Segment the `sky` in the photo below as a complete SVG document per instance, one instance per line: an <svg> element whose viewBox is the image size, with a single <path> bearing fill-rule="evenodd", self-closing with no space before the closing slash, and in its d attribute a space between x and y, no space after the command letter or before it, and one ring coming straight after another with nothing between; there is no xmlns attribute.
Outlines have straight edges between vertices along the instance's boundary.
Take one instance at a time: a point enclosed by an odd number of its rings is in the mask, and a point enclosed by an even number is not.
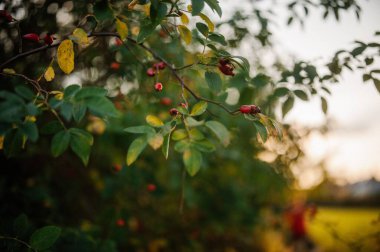
<svg viewBox="0 0 380 252"><path fill-rule="evenodd" d="M331 87L332 95L327 98L330 107L326 117L322 112L319 98L313 99L308 102L297 101L294 108L286 117L284 121L298 127L306 126L311 127L318 127L331 120L335 127L327 134L323 135L316 131L302 143L308 159L302 162L294 170L300 179L300 186L305 189L320 182L322 173L318 165L322 160L329 175L340 183L353 183L374 177L380 180L380 96L372 82L363 83L361 73L344 71L340 79L340 83ZM322 21L322 10L314 9L310 11L310 15L305 22L304 28L297 24L290 26L286 25L285 9L281 5L286 1L278 1L280 8L275 8L277 25L272 27L277 51L301 59L312 62L325 62L333 56L335 52L341 49L353 49L353 40L360 40L366 42L380 41L380 36L374 37L375 31L380 31L380 20L378 15L380 10L380 1L376 0L360 1L362 9L362 16L359 23L353 12L343 13L339 22L332 18ZM220 1L224 10L231 10L232 1ZM380 59L374 62L380 70Z"/></svg>

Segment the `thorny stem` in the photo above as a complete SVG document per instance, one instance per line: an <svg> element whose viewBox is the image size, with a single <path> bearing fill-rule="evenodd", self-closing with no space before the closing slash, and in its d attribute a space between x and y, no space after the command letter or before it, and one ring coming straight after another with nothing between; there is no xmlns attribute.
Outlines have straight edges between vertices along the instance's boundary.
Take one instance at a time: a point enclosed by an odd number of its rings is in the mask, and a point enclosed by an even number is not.
<svg viewBox="0 0 380 252"><path fill-rule="evenodd" d="M138 43L135 39L128 37L127 36L127 40L133 44L137 45L148 52L156 59L165 63L174 76L178 81L182 88L182 98L186 101L184 94L184 90L188 91L196 100L200 101L204 101L215 105L220 107L228 113L235 116L238 112L238 110L231 110L222 103L212 100L205 98L195 93L190 87L186 85L184 81L178 73L177 71L181 69L176 68L150 48L146 46L142 43ZM0 70L4 68L7 65L13 62L18 59L52 48L59 46L61 42L51 45L45 45L41 47L19 54L9 59L5 62L0 65ZM119 34L114 32L93 32L88 35L88 37L108 37L106 36L116 37L120 38Z"/></svg>
<svg viewBox="0 0 380 252"><path fill-rule="evenodd" d="M15 237L11 237L5 236L0 235L0 239L8 240L12 240L17 241L17 242L22 244L28 248L29 249L35 252L37 252L37 250L36 250L30 245L26 242L19 239Z"/></svg>

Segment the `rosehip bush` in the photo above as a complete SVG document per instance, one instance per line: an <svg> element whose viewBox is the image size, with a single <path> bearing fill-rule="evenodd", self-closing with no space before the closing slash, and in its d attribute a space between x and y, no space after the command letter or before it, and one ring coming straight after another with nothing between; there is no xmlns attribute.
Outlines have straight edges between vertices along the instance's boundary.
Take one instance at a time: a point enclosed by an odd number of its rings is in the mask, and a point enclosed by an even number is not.
<svg viewBox="0 0 380 252"><path fill-rule="evenodd" d="M4 221L0 226L0 250L105 251L218 251L226 250L251 251L260 250L258 242L245 239L259 222L261 206L284 204L287 189L294 179L288 167L302 156L297 133L289 126L278 122L292 109L295 104L317 96L325 113L328 109L326 97L330 93L329 84L337 81L343 69L363 69L363 80L373 82L379 91L378 71L372 64L380 46L377 42L366 43L359 41L352 50L343 50L334 55L325 69L317 69L312 63L300 61L290 66L279 61L272 67L263 67L259 58L243 57L238 53L242 43L251 44L257 52L271 49L271 32L266 12L252 7L253 16L237 11L221 23L222 9L218 0L162 0L98 1L14 1L0 4L0 26L2 37L0 41L0 101L1 185L0 196L4 203L0 208L0 215ZM345 8L331 2L322 4L328 13L356 10L356 1L350 1ZM56 225L54 236L45 232L36 237L32 230L43 225ZM258 155L269 150L275 157L270 163L261 161ZM39 236L49 241L47 247L38 247ZM292 12L301 2L289 7L291 17L300 17ZM304 2L303 7L313 9L314 5ZM276 142L281 150L269 149ZM258 30L249 29L253 22ZM22 234L14 226L21 226Z"/></svg>

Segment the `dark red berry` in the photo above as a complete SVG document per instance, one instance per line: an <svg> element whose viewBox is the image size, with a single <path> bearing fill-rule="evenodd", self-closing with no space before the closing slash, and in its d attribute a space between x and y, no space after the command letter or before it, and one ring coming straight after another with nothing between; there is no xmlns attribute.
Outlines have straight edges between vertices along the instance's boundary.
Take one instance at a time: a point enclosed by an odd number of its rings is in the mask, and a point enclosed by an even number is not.
<svg viewBox="0 0 380 252"><path fill-rule="evenodd" d="M124 227L126 224L125 220L121 218L120 218L116 220L116 225L119 227Z"/></svg>
<svg viewBox="0 0 380 252"><path fill-rule="evenodd" d="M239 110L240 110L240 112L244 114L248 114L251 113L251 106L249 105L242 105Z"/></svg>
<svg viewBox="0 0 380 252"><path fill-rule="evenodd" d="M161 62L157 63L158 68L162 70L163 69L165 69L166 65L164 62Z"/></svg>
<svg viewBox="0 0 380 252"><path fill-rule="evenodd" d="M45 44L50 45L52 44L55 38L49 33L47 33L44 38L44 40Z"/></svg>
<svg viewBox="0 0 380 252"><path fill-rule="evenodd" d="M163 87L162 83L159 82L154 85L154 89L158 92L161 92L163 88Z"/></svg>
<svg viewBox="0 0 380 252"><path fill-rule="evenodd" d="M171 105L172 104L172 100L171 99L167 97L163 97L160 101L161 104L167 106Z"/></svg>
<svg viewBox="0 0 380 252"><path fill-rule="evenodd" d="M234 71L234 68L232 64L224 64L226 65L219 64L218 67L221 72L226 75L233 76L235 75L233 71Z"/></svg>
<svg viewBox="0 0 380 252"><path fill-rule="evenodd" d="M146 74L151 77L155 76L155 70L152 68L148 68Z"/></svg>
<svg viewBox="0 0 380 252"><path fill-rule="evenodd" d="M251 107L250 105L251 109L250 113L252 114L256 114L261 113L261 111L260 107L259 107L255 105L251 105Z"/></svg>
<svg viewBox="0 0 380 252"><path fill-rule="evenodd" d="M0 10L0 18L4 18L8 23L13 21L13 17L5 10Z"/></svg>
<svg viewBox="0 0 380 252"><path fill-rule="evenodd" d="M147 186L147 190L150 192L152 192L156 190L157 188L155 184L148 184Z"/></svg>
<svg viewBox="0 0 380 252"><path fill-rule="evenodd" d="M113 167L114 171L116 172L120 172L122 169L122 165L118 164L114 164Z"/></svg>
<svg viewBox="0 0 380 252"><path fill-rule="evenodd" d="M172 116L176 116L180 113L179 112L177 109L173 108L169 110L169 114Z"/></svg>
<svg viewBox="0 0 380 252"><path fill-rule="evenodd" d="M23 35L23 37L24 39L36 42L39 42L40 39L38 34L32 33L27 34Z"/></svg>
<svg viewBox="0 0 380 252"><path fill-rule="evenodd" d="M222 58L219 60L219 64L222 65L230 64L230 60L228 59Z"/></svg>
<svg viewBox="0 0 380 252"><path fill-rule="evenodd" d="M115 43L117 46L121 46L123 43L121 39L117 38L115 39Z"/></svg>
<svg viewBox="0 0 380 252"><path fill-rule="evenodd" d="M116 62L112 62L114 63L111 63L110 68L114 70L118 70L120 67L120 63Z"/></svg>

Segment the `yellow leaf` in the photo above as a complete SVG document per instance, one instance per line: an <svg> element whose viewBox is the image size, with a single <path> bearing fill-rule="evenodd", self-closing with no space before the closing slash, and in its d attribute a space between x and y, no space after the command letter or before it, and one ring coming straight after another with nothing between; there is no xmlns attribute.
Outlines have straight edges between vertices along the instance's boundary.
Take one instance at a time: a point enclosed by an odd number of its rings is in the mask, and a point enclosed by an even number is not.
<svg viewBox="0 0 380 252"><path fill-rule="evenodd" d="M74 40L77 44L83 45L87 45L89 42L87 34L84 30L80 28L76 28L73 32L73 36L72 36Z"/></svg>
<svg viewBox="0 0 380 252"><path fill-rule="evenodd" d="M4 70L3 68L3 73L8 74L14 74L17 72L13 69L9 68L5 68Z"/></svg>
<svg viewBox="0 0 380 252"><path fill-rule="evenodd" d="M29 116L29 115L25 117L25 121L32 122L36 122L36 117L34 116Z"/></svg>
<svg viewBox="0 0 380 252"><path fill-rule="evenodd" d="M157 117L153 115L150 115L146 116L146 122L150 125L154 127L160 127L164 125L164 123Z"/></svg>
<svg viewBox="0 0 380 252"><path fill-rule="evenodd" d="M192 5L187 5L187 10L190 12L192 12Z"/></svg>
<svg viewBox="0 0 380 252"><path fill-rule="evenodd" d="M120 36L121 40L125 40L128 35L128 28L127 24L123 22L118 19L116 19L116 29L117 31Z"/></svg>
<svg viewBox="0 0 380 252"><path fill-rule="evenodd" d="M148 139L148 142L151 147L155 150L156 150L162 146L164 139L162 135L161 134L157 134L152 137Z"/></svg>
<svg viewBox="0 0 380 252"><path fill-rule="evenodd" d="M44 76L45 80L49 82L53 80L55 76L55 74L54 69L50 66L49 66L44 74Z"/></svg>
<svg viewBox="0 0 380 252"><path fill-rule="evenodd" d="M0 136L0 150L4 149L3 148L4 136Z"/></svg>
<svg viewBox="0 0 380 252"><path fill-rule="evenodd" d="M206 22L210 32L214 32L215 25L214 24L208 17L209 16L207 16L202 13L200 13L199 16Z"/></svg>
<svg viewBox="0 0 380 252"><path fill-rule="evenodd" d="M131 29L131 34L135 36L137 36L138 35L140 31L140 27L136 26L133 26Z"/></svg>
<svg viewBox="0 0 380 252"><path fill-rule="evenodd" d="M74 51L73 44L71 40L65 39L59 46L57 52L57 58L58 64L61 69L64 73L68 74L72 72L74 68Z"/></svg>
<svg viewBox="0 0 380 252"><path fill-rule="evenodd" d="M185 13L182 13L180 17L181 18L181 22L185 25L189 24L189 19Z"/></svg>
<svg viewBox="0 0 380 252"><path fill-rule="evenodd" d="M190 44L192 40L192 36L191 32L186 26L182 25L178 25L178 29L181 37L185 42L186 44Z"/></svg>

